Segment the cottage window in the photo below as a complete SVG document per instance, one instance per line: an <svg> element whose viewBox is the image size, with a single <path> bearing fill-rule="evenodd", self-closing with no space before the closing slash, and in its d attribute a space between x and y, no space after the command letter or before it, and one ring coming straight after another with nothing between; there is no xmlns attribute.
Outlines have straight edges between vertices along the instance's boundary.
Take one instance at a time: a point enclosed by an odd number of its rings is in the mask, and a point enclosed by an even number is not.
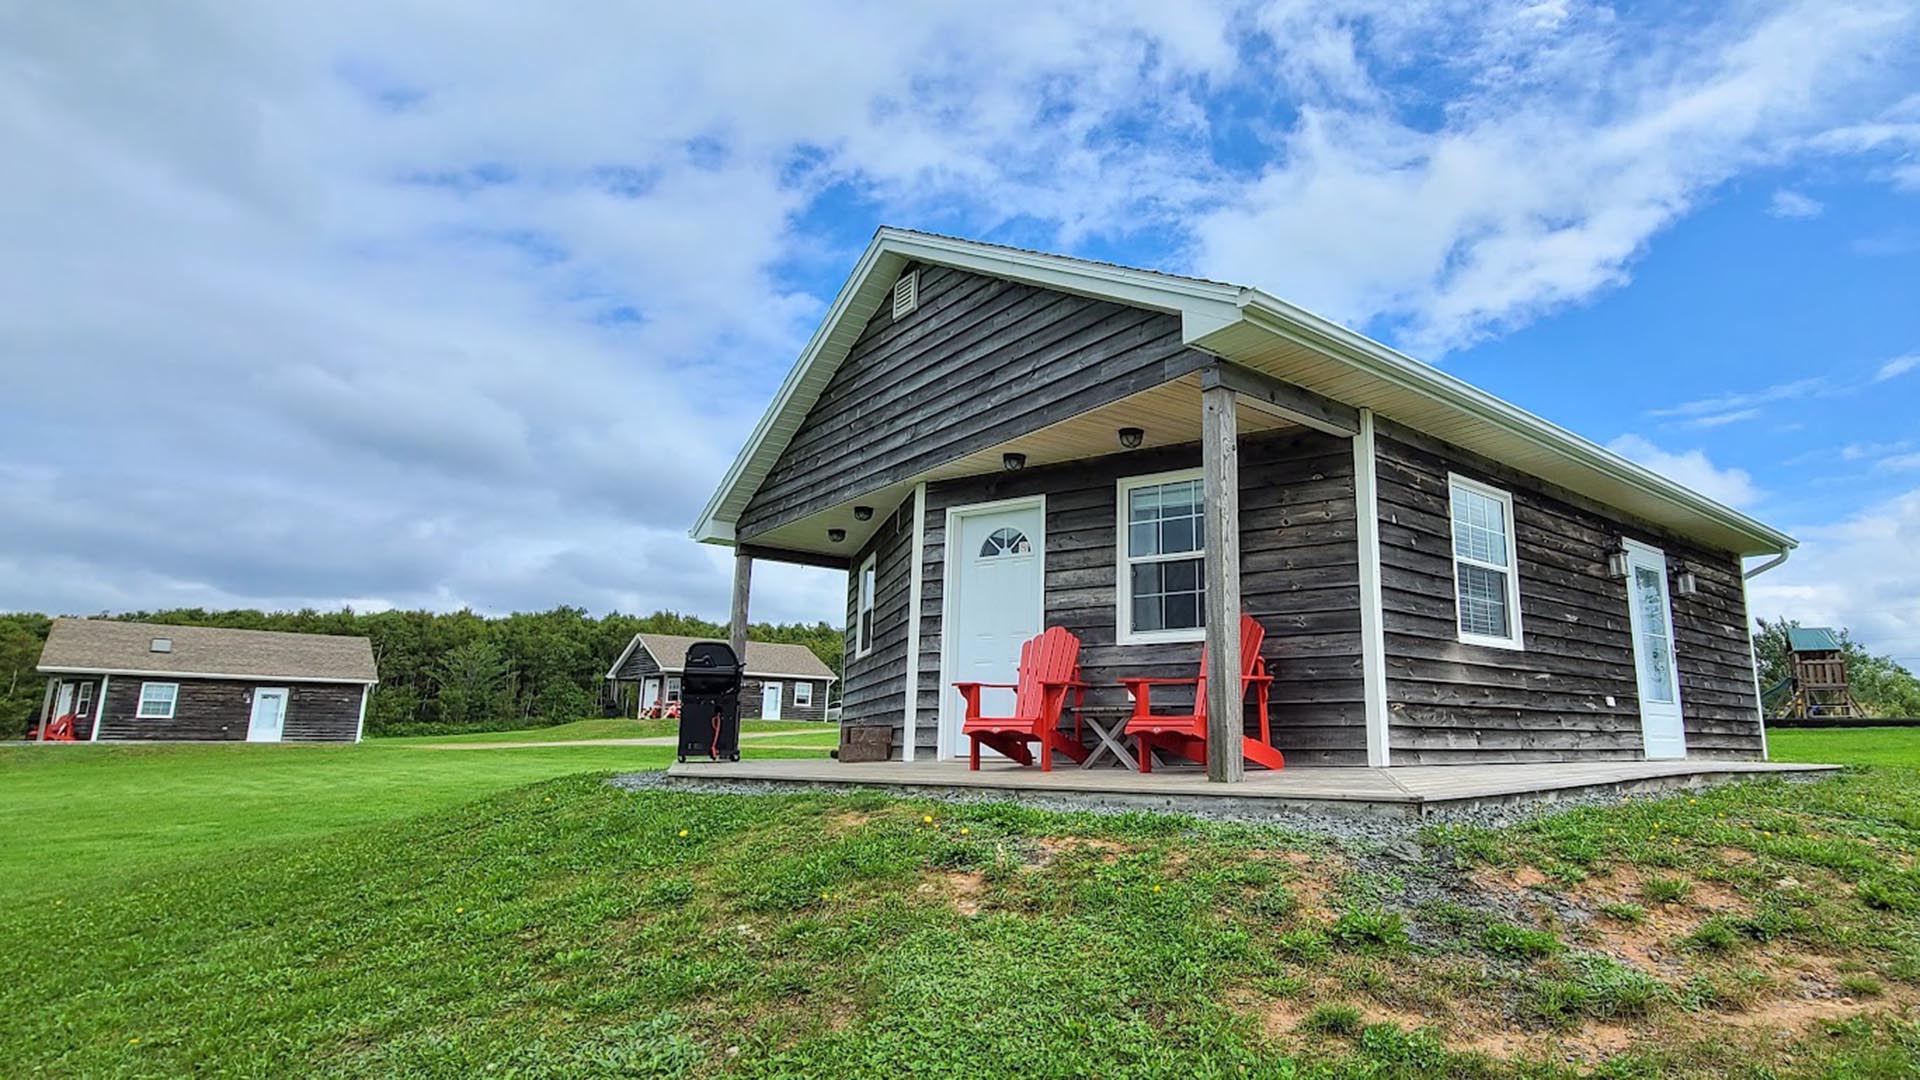
<svg viewBox="0 0 1920 1080"><path fill-rule="evenodd" d="M1521 619L1514 542L1513 504L1511 494L1458 476L1449 476L1451 529L1454 554L1457 608L1458 638L1464 643L1511 649L1522 648Z"/></svg>
<svg viewBox="0 0 1920 1080"><path fill-rule="evenodd" d="M82 683L79 687L74 712L74 716L85 717L90 715L91 705L94 690L93 683Z"/></svg>
<svg viewBox="0 0 1920 1080"><path fill-rule="evenodd" d="M169 683L142 683L136 718L145 719L172 719L175 713L178 688L177 684Z"/></svg>
<svg viewBox="0 0 1920 1080"><path fill-rule="evenodd" d="M1204 634L1204 578L1205 530L1202 477L1199 469L1120 480L1118 488L1119 526L1118 640L1123 643L1200 640Z"/></svg>
<svg viewBox="0 0 1920 1080"><path fill-rule="evenodd" d="M813 699L813 686L811 682L802 681L794 683L794 704L798 707L806 707L811 706Z"/></svg>
<svg viewBox="0 0 1920 1080"><path fill-rule="evenodd" d="M666 679L665 700L669 702L677 702L681 700L681 679L677 676L670 676Z"/></svg>
<svg viewBox="0 0 1920 1080"><path fill-rule="evenodd" d="M863 656L871 651L873 644L873 626L875 599L877 586L877 567L875 555L869 555L861 565L859 573L856 625L856 655Z"/></svg>

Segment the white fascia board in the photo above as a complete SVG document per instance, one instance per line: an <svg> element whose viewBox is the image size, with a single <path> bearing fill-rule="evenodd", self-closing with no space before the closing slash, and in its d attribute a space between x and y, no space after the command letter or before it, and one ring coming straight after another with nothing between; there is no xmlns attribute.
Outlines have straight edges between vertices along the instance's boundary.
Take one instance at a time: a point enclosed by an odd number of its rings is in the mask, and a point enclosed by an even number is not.
<svg viewBox="0 0 1920 1080"><path fill-rule="evenodd" d="M1248 289L1243 308L1250 323L1275 334L1335 356L1379 378L1442 403L1628 485L1647 492L1755 540L1771 551L1788 551L1798 546L1795 538L1676 483L1586 439L1409 356L1281 299Z"/></svg>
<svg viewBox="0 0 1920 1080"><path fill-rule="evenodd" d="M70 674L154 678L197 679L252 682L258 684L270 681L372 686L378 684L378 679L370 679L279 674L272 675L182 671L163 671L135 669L58 666L39 666L36 671L51 674Z"/></svg>

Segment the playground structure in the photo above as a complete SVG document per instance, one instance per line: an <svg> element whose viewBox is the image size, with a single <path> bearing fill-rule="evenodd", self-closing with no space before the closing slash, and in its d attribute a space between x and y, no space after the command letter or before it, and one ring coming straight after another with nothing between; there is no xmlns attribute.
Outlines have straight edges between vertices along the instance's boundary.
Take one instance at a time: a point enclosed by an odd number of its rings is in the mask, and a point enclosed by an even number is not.
<svg viewBox="0 0 1920 1080"><path fill-rule="evenodd" d="M1796 719L1855 718L1864 716L1864 711L1851 693L1844 651L1834 631L1823 627L1807 628L1793 627L1788 630L1788 676L1763 693L1763 703L1770 713L1779 717Z"/></svg>

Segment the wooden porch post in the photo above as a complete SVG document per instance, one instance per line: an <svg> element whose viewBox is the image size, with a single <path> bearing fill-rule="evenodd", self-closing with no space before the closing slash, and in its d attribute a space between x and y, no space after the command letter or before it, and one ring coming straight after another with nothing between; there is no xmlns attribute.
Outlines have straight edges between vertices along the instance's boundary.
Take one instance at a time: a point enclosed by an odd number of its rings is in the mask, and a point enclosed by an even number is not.
<svg viewBox="0 0 1920 1080"><path fill-rule="evenodd" d="M46 730L51 718L50 714L58 682L58 676L53 676L48 679L47 689L44 698L37 735L37 741L45 741Z"/></svg>
<svg viewBox="0 0 1920 1080"><path fill-rule="evenodd" d="M752 556L736 551L729 626L730 642L738 663L745 667Z"/></svg>
<svg viewBox="0 0 1920 1080"><path fill-rule="evenodd" d="M1222 385L1203 389L1203 478L1206 539L1204 561L1207 674L1208 749L1207 776L1213 782L1239 782L1244 776L1242 745L1245 724L1244 687L1240 680L1240 581L1236 391Z"/></svg>

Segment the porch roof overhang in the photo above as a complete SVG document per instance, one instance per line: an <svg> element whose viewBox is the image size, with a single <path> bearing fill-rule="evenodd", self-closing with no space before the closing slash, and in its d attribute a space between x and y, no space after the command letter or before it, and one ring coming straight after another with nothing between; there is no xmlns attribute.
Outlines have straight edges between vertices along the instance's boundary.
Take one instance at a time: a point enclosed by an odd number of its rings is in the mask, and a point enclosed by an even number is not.
<svg viewBox="0 0 1920 1080"><path fill-rule="evenodd" d="M1258 289L886 227L877 233L691 531L697 541L733 544L734 524L903 270L912 263L940 265L1180 316L1183 343L1344 404L1372 409L1376 414L1716 548L1746 556L1782 553L1798 546L1793 537L1425 363ZM923 475L860 494L861 503L893 507L920 482L999 470L1001 453L1024 441L1044 439L1052 427L930 469ZM1167 404L1145 401L1157 388L1084 415L1112 435L1104 410ZM755 543L817 553L820 544L795 532L791 541L782 536L755 536ZM831 510L807 519L809 538L820 537L819 523ZM1242 410L1243 430L1258 428ZM1047 460L1029 452L1031 464Z"/></svg>

